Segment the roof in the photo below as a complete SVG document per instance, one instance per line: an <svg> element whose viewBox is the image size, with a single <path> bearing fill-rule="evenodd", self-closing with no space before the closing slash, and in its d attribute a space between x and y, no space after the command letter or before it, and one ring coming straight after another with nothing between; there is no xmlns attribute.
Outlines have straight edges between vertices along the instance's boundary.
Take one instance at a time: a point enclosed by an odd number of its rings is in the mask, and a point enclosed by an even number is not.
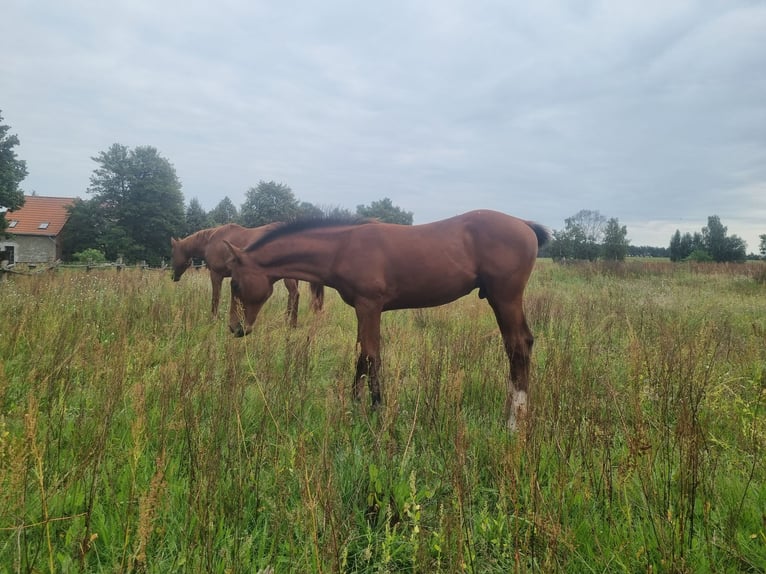
<svg viewBox="0 0 766 574"><path fill-rule="evenodd" d="M66 208L73 204L75 198L33 196L25 196L25 204L16 211L6 211L4 215L9 224L5 232L17 235L29 235L58 236L70 216Z"/></svg>

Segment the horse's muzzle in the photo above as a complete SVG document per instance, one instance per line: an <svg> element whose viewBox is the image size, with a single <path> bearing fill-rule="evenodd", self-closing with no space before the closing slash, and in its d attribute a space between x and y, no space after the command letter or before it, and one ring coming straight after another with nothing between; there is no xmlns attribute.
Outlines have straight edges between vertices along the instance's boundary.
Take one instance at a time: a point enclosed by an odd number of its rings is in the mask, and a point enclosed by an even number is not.
<svg viewBox="0 0 766 574"><path fill-rule="evenodd" d="M246 334L245 330L242 324L238 324L236 329L231 329L232 332L235 337L240 338L245 336Z"/></svg>

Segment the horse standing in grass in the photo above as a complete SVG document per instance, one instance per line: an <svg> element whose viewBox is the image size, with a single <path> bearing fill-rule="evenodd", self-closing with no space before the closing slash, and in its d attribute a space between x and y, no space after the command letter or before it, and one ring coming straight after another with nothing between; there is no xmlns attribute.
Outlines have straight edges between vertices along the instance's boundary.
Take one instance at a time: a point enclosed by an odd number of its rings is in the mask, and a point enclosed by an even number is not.
<svg viewBox="0 0 766 574"><path fill-rule="evenodd" d="M232 276L228 262L231 254L224 243L224 239L234 245L246 246L256 241L265 234L278 228L282 223L273 223L255 228L248 228L231 223L220 226L201 230L182 239L171 238L172 254L173 280L178 282L195 257L204 259L209 270L212 287L212 316L217 317L223 278ZM291 326L297 326L299 296L298 282L291 278L283 278L288 292L287 313ZM311 291L312 297L310 306L313 312L321 311L323 305L324 289L322 284L311 283ZM237 319L236 293L232 293L230 309L230 324ZM282 277L269 274L268 280L272 284Z"/></svg>
<svg viewBox="0 0 766 574"><path fill-rule="evenodd" d="M494 211L479 210L429 224L412 226L332 219L298 221L271 229L244 250L226 242L231 253L232 289L245 305L245 328L240 334L249 333L260 308L273 288L266 277L274 275L321 283L337 290L344 301L355 308L357 319L357 341L360 347L353 390L355 399L360 399L366 378L374 406L381 401L378 373L380 365L380 324L382 311L438 306L455 300L478 288L480 298L486 298L495 314L510 364L505 413L509 428L515 429L519 418L526 414L531 350L534 340L523 313L523 293L534 266L539 248L550 239L550 232L543 226Z"/></svg>

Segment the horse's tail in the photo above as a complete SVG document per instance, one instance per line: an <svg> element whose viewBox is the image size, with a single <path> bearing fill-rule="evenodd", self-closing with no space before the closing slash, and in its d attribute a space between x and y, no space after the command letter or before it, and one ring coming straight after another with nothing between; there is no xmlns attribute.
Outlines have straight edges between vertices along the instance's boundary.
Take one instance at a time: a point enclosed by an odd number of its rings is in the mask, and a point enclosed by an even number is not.
<svg viewBox="0 0 766 574"><path fill-rule="evenodd" d="M552 238L552 234L550 229L538 223L530 221L524 222L533 230L537 238L538 242L538 248L542 247L549 242Z"/></svg>

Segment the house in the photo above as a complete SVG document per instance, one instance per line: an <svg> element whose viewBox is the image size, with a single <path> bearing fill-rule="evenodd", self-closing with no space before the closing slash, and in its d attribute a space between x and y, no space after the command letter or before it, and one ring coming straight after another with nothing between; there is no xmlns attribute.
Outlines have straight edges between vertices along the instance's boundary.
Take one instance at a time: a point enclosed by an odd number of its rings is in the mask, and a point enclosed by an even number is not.
<svg viewBox="0 0 766 574"><path fill-rule="evenodd" d="M32 196L25 196L25 204L16 211L5 211L4 216L8 224L6 231L10 236L0 238L0 261L7 261L7 264L22 263L42 263L53 262L61 258L62 249L60 235L69 217L67 207L73 204L75 198Z"/></svg>

